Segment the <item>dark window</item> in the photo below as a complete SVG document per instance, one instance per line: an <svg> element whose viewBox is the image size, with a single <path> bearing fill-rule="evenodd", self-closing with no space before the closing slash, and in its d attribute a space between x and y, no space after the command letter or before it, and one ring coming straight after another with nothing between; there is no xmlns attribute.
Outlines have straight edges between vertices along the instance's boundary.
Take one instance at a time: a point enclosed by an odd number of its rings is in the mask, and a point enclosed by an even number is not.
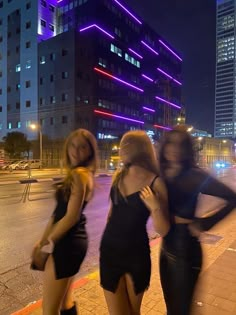
<svg viewBox="0 0 236 315"><path fill-rule="evenodd" d="M7 92L10 93L11 91L11 87L9 85L7 88Z"/></svg>
<svg viewBox="0 0 236 315"><path fill-rule="evenodd" d="M3 40L3 37L1 35L0 37L0 42L4 41Z"/></svg>
<svg viewBox="0 0 236 315"><path fill-rule="evenodd" d="M68 78L68 72L66 71L64 72L62 72L62 79L64 79Z"/></svg>
<svg viewBox="0 0 236 315"><path fill-rule="evenodd" d="M51 5L49 5L49 11L54 12L55 11L55 7Z"/></svg>
<svg viewBox="0 0 236 315"><path fill-rule="evenodd" d="M46 1L45 0L41 0L41 5L44 7L48 6L46 5Z"/></svg>
<svg viewBox="0 0 236 315"><path fill-rule="evenodd" d="M26 29L29 29L31 26L31 21L27 21L29 22L26 22Z"/></svg>
<svg viewBox="0 0 236 315"><path fill-rule="evenodd" d="M0 71L0 77L2 77L2 71Z"/></svg>
<svg viewBox="0 0 236 315"><path fill-rule="evenodd" d="M67 93L63 93L62 96L62 101L66 101L68 98L68 94Z"/></svg>
<svg viewBox="0 0 236 315"><path fill-rule="evenodd" d="M25 87L28 88L31 86L31 81L29 80L25 82Z"/></svg>
<svg viewBox="0 0 236 315"><path fill-rule="evenodd" d="M66 116L62 116L62 124L66 124L68 121L68 117Z"/></svg>
<svg viewBox="0 0 236 315"><path fill-rule="evenodd" d="M31 106L31 102L32 101L28 100L26 102L26 107L30 107Z"/></svg>
<svg viewBox="0 0 236 315"><path fill-rule="evenodd" d="M16 34L19 34L21 29L20 28L19 26L16 30Z"/></svg>
<svg viewBox="0 0 236 315"><path fill-rule="evenodd" d="M1 1L0 4L0 8L4 7L3 6L3 1Z"/></svg>
<svg viewBox="0 0 236 315"><path fill-rule="evenodd" d="M2 106L0 106L0 112L2 112Z"/></svg>
<svg viewBox="0 0 236 315"><path fill-rule="evenodd" d="M20 103L18 102L16 102L16 109L20 109Z"/></svg>
<svg viewBox="0 0 236 315"><path fill-rule="evenodd" d="M0 25L2 25L2 19L0 19Z"/></svg>
<svg viewBox="0 0 236 315"><path fill-rule="evenodd" d="M43 85L44 81L44 80L41 76L40 81L40 85Z"/></svg>
<svg viewBox="0 0 236 315"><path fill-rule="evenodd" d="M8 0L8 3L11 3L12 1L13 0Z"/></svg>
<svg viewBox="0 0 236 315"><path fill-rule="evenodd" d="M30 48L31 46L31 42L29 41L27 41L25 45L26 48Z"/></svg>
<svg viewBox="0 0 236 315"><path fill-rule="evenodd" d="M26 9L29 10L31 7L31 2L28 2L26 5Z"/></svg>
<svg viewBox="0 0 236 315"><path fill-rule="evenodd" d="M2 95L2 89L0 89L0 95Z"/></svg>
<svg viewBox="0 0 236 315"><path fill-rule="evenodd" d="M50 60L55 60L56 58L56 54L55 53L51 53L50 56Z"/></svg>
<svg viewBox="0 0 236 315"><path fill-rule="evenodd" d="M10 38L12 34L10 33L12 32L8 32L8 38Z"/></svg>
<svg viewBox="0 0 236 315"><path fill-rule="evenodd" d="M54 75L52 73L50 76L50 82L53 82L54 80Z"/></svg>
<svg viewBox="0 0 236 315"><path fill-rule="evenodd" d="M53 32L54 32L54 25L50 24L49 25L49 29Z"/></svg>
<svg viewBox="0 0 236 315"><path fill-rule="evenodd" d="M20 48L19 44L17 47L16 45L16 53L19 53L20 49Z"/></svg>
<svg viewBox="0 0 236 315"><path fill-rule="evenodd" d="M68 50L64 49L62 49L62 56L66 56L68 54Z"/></svg>
<svg viewBox="0 0 236 315"><path fill-rule="evenodd" d="M53 125L54 123L54 117L50 117L50 125Z"/></svg>
<svg viewBox="0 0 236 315"><path fill-rule="evenodd" d="M46 21L42 19L41 20L41 26L46 27Z"/></svg>

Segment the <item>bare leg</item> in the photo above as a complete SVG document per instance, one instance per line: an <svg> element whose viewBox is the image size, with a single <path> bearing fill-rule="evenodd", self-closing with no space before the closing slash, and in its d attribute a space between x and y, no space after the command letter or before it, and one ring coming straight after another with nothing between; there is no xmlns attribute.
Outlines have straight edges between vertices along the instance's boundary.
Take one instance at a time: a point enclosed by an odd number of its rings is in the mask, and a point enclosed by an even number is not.
<svg viewBox="0 0 236 315"><path fill-rule="evenodd" d="M62 302L69 288L71 282L71 278L66 278L58 280L55 278L55 274L54 263L52 256L50 255L47 261L45 268L44 274L43 293L43 315L59 315Z"/></svg>
<svg viewBox="0 0 236 315"><path fill-rule="evenodd" d="M129 300L130 307L131 311L131 315L140 315L140 310L144 292L142 292L137 295L136 296L134 289L134 285L131 276L128 274L125 275L126 284Z"/></svg>
<svg viewBox="0 0 236 315"><path fill-rule="evenodd" d="M117 289L115 293L105 290L104 289L104 293L109 312L110 315L131 315L131 312L129 302L127 289L126 285L125 276L121 276Z"/></svg>

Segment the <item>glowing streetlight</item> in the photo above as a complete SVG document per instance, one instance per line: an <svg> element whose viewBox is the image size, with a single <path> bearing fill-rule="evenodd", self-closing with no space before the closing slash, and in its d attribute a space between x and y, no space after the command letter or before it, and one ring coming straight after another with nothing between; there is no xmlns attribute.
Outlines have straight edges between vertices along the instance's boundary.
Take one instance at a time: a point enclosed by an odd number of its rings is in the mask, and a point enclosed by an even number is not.
<svg viewBox="0 0 236 315"><path fill-rule="evenodd" d="M33 130L38 130L39 134L39 138L40 154L40 164L42 167L42 157L43 149L42 136L42 132L40 124L31 124L29 127Z"/></svg>

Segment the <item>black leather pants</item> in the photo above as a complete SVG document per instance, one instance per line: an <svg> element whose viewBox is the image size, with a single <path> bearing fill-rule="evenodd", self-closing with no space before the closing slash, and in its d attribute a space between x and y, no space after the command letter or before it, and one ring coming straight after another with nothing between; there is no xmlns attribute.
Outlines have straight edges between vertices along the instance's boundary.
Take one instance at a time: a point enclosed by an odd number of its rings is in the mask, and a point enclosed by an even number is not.
<svg viewBox="0 0 236 315"><path fill-rule="evenodd" d="M187 224L177 224L172 226L168 234L164 237L162 247L160 258L160 270L161 282L165 300L167 311L167 315L189 315L191 311L191 308L194 291L202 265L202 252L200 244L197 238L191 236L189 232Z"/></svg>

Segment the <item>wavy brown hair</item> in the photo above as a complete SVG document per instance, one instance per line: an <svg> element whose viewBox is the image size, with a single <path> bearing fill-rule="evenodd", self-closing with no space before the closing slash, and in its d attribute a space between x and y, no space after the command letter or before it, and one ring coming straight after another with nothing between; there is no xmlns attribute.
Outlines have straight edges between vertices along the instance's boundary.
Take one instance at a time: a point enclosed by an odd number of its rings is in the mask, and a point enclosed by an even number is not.
<svg viewBox="0 0 236 315"><path fill-rule="evenodd" d="M159 149L159 164L160 172L163 177L165 177L165 172L168 167L169 167L169 163L167 159L165 157L165 148L167 144L171 142L171 137L175 134L179 135L182 139L181 143L182 157L181 161L180 162L182 166L182 170L187 169L194 167L196 167L195 156L194 143L192 137L188 131L187 132L188 128L186 125L178 125L173 128L173 130L166 132L161 141Z"/></svg>
<svg viewBox="0 0 236 315"><path fill-rule="evenodd" d="M135 130L133 131L129 131L124 134L121 140L120 144L120 148L125 145L129 151L129 162L123 165L121 169L114 174L113 179L112 185L115 189L117 191L118 186L123 177L127 174L129 167L133 165L139 166L155 174L159 174L157 161L155 151L150 139L145 131L139 130Z"/></svg>
<svg viewBox="0 0 236 315"><path fill-rule="evenodd" d="M84 167L89 169L93 174L96 172L98 164L98 154L97 143L96 139L93 134L89 131L85 129L77 129L69 134L64 144L64 165L66 169L66 176L63 182L58 187L58 189L61 189L65 198L68 199L70 194L70 191L72 183L72 170L76 168L77 167ZM71 143L74 138L79 137L77 136L82 136L87 142L89 145L91 153L89 157L84 161L75 166L72 166L70 160L68 152L69 147Z"/></svg>

